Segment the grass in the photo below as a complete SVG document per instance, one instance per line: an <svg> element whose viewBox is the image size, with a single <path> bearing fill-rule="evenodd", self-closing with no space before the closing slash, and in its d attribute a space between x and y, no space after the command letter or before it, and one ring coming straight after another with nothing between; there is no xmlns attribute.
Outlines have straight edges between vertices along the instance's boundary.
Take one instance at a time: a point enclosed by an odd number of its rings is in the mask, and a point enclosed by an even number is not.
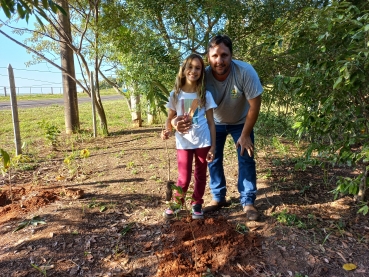
<svg viewBox="0 0 369 277"><path fill-rule="evenodd" d="M22 144L26 147L44 144L47 144L45 137L45 131L40 127L39 122L45 121L56 127L63 132L65 130L64 113L64 107L61 105L51 105L51 106L35 108L18 109L18 115L19 119ZM105 111L110 132L118 132L131 127L130 113L127 104L122 98L121 100L107 101L103 101L103 104ZM10 110L0 110L0 120L1 124L0 135L0 147L11 153L14 149L14 139L12 117ZM92 137L92 124L91 103L84 103L79 105L80 128L81 132L73 136L73 140L83 140ZM97 115L97 120L99 125L98 117Z"/></svg>

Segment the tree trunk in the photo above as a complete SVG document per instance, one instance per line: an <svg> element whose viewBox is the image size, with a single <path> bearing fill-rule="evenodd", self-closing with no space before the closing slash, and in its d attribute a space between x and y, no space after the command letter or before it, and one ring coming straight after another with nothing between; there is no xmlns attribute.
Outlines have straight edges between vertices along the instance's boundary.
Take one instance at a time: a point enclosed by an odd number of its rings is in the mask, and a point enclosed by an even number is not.
<svg viewBox="0 0 369 277"><path fill-rule="evenodd" d="M141 111L140 100L140 96L136 88L133 88L133 90L131 96L130 95L131 101L131 111L132 123L134 127L142 127Z"/></svg>
<svg viewBox="0 0 369 277"><path fill-rule="evenodd" d="M367 184L367 179L369 174L368 169L369 165L365 164L364 165L363 175L361 181L359 185L359 190L358 194L356 198L356 200L361 202L367 200L366 198Z"/></svg>
<svg viewBox="0 0 369 277"><path fill-rule="evenodd" d="M65 119L66 133L71 134L79 130L80 128L78 106L77 90L76 86L76 82L65 73L62 73L63 93L64 99ZM68 2L65 0L59 0L62 7L66 12L68 16L66 16L59 12L58 18L61 30L62 35L60 38L60 47L61 63L61 67L66 70L69 74L75 78L75 72L73 51L68 45L68 41L72 41Z"/></svg>

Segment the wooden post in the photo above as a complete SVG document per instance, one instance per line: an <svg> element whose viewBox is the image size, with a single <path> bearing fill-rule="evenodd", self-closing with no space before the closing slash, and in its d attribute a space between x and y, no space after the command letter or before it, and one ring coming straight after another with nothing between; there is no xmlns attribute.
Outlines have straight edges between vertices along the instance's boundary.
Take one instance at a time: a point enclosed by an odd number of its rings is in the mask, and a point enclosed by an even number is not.
<svg viewBox="0 0 369 277"><path fill-rule="evenodd" d="M16 90L14 78L13 70L10 64L9 63L8 70L9 79L10 87L10 95L11 105L12 115L14 130L15 141L16 149L16 155L18 155L22 154L21 143L20 133L19 122L17 105L16 94ZM18 90L19 92L19 87Z"/></svg>
<svg viewBox="0 0 369 277"><path fill-rule="evenodd" d="M4 95L7 96L6 87L4 87Z"/></svg>
<svg viewBox="0 0 369 277"><path fill-rule="evenodd" d="M53 87L51 87L51 94L53 94Z"/></svg>
<svg viewBox="0 0 369 277"><path fill-rule="evenodd" d="M92 111L93 129L93 136L96 137L97 135L96 124L96 120L95 103L95 95L94 80L93 82L94 78L93 79L94 72L90 72L90 78L91 96Z"/></svg>

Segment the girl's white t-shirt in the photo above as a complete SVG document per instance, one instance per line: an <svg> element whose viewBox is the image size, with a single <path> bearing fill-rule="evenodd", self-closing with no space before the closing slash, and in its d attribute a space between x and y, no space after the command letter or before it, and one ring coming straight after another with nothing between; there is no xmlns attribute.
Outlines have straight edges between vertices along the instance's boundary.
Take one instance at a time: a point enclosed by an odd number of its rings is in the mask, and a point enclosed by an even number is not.
<svg viewBox="0 0 369 277"><path fill-rule="evenodd" d="M173 98L174 92L173 90L170 94L169 101L166 106L168 108L177 112L177 116L188 114L192 117L192 126L186 135L178 132L178 130L175 134L176 140L176 149L190 149L203 148L211 145L211 137L210 132L205 114L206 110L213 108L213 109L217 107L211 94L209 91L206 91L206 103L204 108L199 106L200 101L197 96L197 93L189 93L181 91L180 92L177 99L177 103L175 103Z"/></svg>

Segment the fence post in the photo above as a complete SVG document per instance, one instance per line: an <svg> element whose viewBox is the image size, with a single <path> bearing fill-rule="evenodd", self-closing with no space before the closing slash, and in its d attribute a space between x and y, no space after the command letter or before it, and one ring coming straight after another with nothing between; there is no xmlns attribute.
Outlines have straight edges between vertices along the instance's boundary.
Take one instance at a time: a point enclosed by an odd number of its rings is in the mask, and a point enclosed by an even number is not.
<svg viewBox="0 0 369 277"><path fill-rule="evenodd" d="M6 87L4 87L4 95L7 96Z"/></svg>
<svg viewBox="0 0 369 277"><path fill-rule="evenodd" d="M20 131L19 126L19 122L17 105L16 92L15 82L14 77L13 70L10 64L9 63L8 70L10 88L10 92L11 106L13 122L15 139L16 149L16 155L18 155L22 154L21 143ZM18 89L18 94L19 92L19 87Z"/></svg>
<svg viewBox="0 0 369 277"><path fill-rule="evenodd" d="M32 94L31 91L31 86L30 89L30 96Z"/></svg>
<svg viewBox="0 0 369 277"><path fill-rule="evenodd" d="M53 87L51 87L51 94L53 94Z"/></svg>

